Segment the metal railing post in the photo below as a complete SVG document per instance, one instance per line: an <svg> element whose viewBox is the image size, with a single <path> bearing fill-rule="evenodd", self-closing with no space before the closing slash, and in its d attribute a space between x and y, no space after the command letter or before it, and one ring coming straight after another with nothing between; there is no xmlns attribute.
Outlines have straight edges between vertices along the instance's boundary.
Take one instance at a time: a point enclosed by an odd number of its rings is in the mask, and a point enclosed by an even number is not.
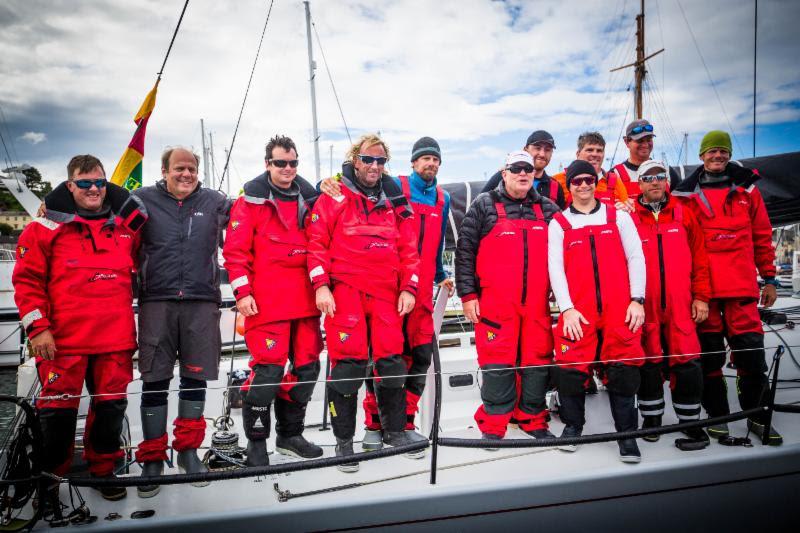
<svg viewBox="0 0 800 533"><path fill-rule="evenodd" d="M776 348L773 358L774 368L767 406L767 412L764 427L764 431L761 444L766 445L770 445L770 438L771 426L775 403L775 399L777 388L778 378L780 359L786 349L781 345Z"/></svg>
<svg viewBox="0 0 800 533"><path fill-rule="evenodd" d="M430 484L436 484L437 472L438 447L442 389L441 363L439 354L438 335L434 335L433 340L433 357L435 390L435 403L431 437L431 461Z"/></svg>

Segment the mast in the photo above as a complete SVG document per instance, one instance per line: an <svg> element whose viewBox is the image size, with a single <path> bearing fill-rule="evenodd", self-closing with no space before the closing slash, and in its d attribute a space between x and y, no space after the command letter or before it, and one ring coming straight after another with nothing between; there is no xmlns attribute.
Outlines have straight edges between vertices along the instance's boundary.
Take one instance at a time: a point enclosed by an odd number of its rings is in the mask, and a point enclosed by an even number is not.
<svg viewBox="0 0 800 533"><path fill-rule="evenodd" d="M203 160L203 186L207 188L211 186L210 182L209 171L209 164L208 149L206 145L206 137L204 127L204 121L201 117L200 121L201 127L202 146Z"/></svg>
<svg viewBox="0 0 800 533"><path fill-rule="evenodd" d="M312 111L312 117L313 139L315 159L315 174L317 183L321 180L320 171L319 136L318 131L316 103L315 82L315 73L316 65L313 59L313 51L311 33L310 1L304 0L306 20L307 40L309 67L309 75Z"/></svg>
<svg viewBox="0 0 800 533"><path fill-rule="evenodd" d="M209 151L211 167L211 187L214 188L217 186L215 185L216 179L216 167L214 158L213 137L212 133L209 131L209 144L210 142Z"/></svg>
<svg viewBox="0 0 800 533"><path fill-rule="evenodd" d="M753 157L756 157L756 128L757 124L756 119L756 109L757 87L757 39L758 5L758 0L755 0L754 15L754 47L753 68L754 72L753 77Z"/></svg>

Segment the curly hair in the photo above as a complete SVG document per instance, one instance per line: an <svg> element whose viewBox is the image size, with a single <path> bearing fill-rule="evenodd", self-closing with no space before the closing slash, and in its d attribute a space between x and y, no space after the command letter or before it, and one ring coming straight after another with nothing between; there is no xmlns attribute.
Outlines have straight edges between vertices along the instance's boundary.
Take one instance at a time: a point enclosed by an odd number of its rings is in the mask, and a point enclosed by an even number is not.
<svg viewBox="0 0 800 533"><path fill-rule="evenodd" d="M386 153L387 160L391 158L389 149L386 143L376 134L364 134L350 147L346 155L346 159L349 161L354 162L363 149L375 145L381 145Z"/></svg>

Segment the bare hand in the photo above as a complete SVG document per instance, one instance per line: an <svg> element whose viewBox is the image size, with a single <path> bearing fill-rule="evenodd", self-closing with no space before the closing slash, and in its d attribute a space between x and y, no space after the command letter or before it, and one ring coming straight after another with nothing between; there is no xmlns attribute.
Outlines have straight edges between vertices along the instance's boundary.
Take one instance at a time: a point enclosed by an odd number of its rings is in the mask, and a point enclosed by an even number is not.
<svg viewBox="0 0 800 533"><path fill-rule="evenodd" d="M625 323L628 324L630 331L634 333L643 325L645 318L645 314L643 305L635 301L631 301L627 309Z"/></svg>
<svg viewBox="0 0 800 533"><path fill-rule="evenodd" d="M415 296L411 292L402 290L398 298L397 311L401 317L409 313L414 309L415 303Z"/></svg>
<svg viewBox="0 0 800 533"><path fill-rule="evenodd" d="M258 309L255 300L251 294L242 298L236 302L237 309L243 316L247 317L252 316L258 314Z"/></svg>
<svg viewBox="0 0 800 533"><path fill-rule="evenodd" d="M31 351L34 356L39 356L47 360L53 360L55 355L56 349L54 337L48 328L34 337L29 339L31 347Z"/></svg>
<svg viewBox="0 0 800 533"><path fill-rule="evenodd" d="M761 303L763 307L768 308L772 306L775 302L777 298L777 290L775 286L771 284L765 284L761 296Z"/></svg>
<svg viewBox="0 0 800 533"><path fill-rule="evenodd" d="M454 295L455 289L454 282L452 278L447 278L439 283L438 286L443 289L447 288L448 294L448 298Z"/></svg>
<svg viewBox="0 0 800 533"><path fill-rule="evenodd" d="M708 318L709 310L708 304L700 300L695 299L692 303L691 308L691 315L694 322L699 324L704 321Z"/></svg>
<svg viewBox="0 0 800 533"><path fill-rule="evenodd" d="M325 179L321 182L320 187L321 192L329 196L333 197L337 197L341 195L341 186L338 180L334 178L330 177Z"/></svg>
<svg viewBox="0 0 800 533"><path fill-rule="evenodd" d="M581 323L588 325L589 321L575 308L572 308L562 313L563 323L563 335L574 341L582 339L584 334L582 328Z"/></svg>
<svg viewBox="0 0 800 533"><path fill-rule="evenodd" d="M322 286L317 289L315 294L316 302L316 306L323 314L333 318L336 308L334 298L331 291L328 286Z"/></svg>
<svg viewBox="0 0 800 533"><path fill-rule="evenodd" d="M477 324L480 319L480 308L478 299L473 299L462 303L462 308L464 316L471 322Z"/></svg>
<svg viewBox="0 0 800 533"><path fill-rule="evenodd" d="M627 198L629 199L625 201L626 207L625 211L630 213L634 211L635 209L635 202L633 198Z"/></svg>
<svg viewBox="0 0 800 533"><path fill-rule="evenodd" d="M36 217L44 217L46 214L46 206L44 202L42 202L39 207L36 214Z"/></svg>

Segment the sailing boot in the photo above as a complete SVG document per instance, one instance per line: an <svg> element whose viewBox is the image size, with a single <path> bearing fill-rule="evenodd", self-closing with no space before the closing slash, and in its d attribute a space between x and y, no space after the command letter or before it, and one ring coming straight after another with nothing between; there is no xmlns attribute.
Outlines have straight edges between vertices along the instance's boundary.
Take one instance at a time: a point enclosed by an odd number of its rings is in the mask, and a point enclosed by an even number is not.
<svg viewBox="0 0 800 533"><path fill-rule="evenodd" d="M278 397L275 401L276 429L276 451L285 455L289 455L300 458L317 458L323 456L323 451L321 447L305 439L303 435L305 414L307 405Z"/></svg>
<svg viewBox="0 0 800 533"><path fill-rule="evenodd" d="M144 440L157 439L166 434L168 406L166 404L155 406L140 406L140 413ZM142 463L142 469L141 476L146 477L163 475L164 465L164 460L157 460ZM137 493L140 498L149 498L157 495L160 490L160 485L154 484L150 485L137 486Z"/></svg>
<svg viewBox="0 0 800 533"><path fill-rule="evenodd" d="M621 432L636 431L638 424L638 414L635 407L635 396L624 396L613 392L609 392L609 398L616 431ZM621 461L627 463L639 463L641 460L641 454L635 439L630 438L626 439L622 439L618 441L619 452Z"/></svg>
<svg viewBox="0 0 800 533"><path fill-rule="evenodd" d="M328 383L328 405L331 418L331 424L336 441L335 453L337 457L354 456L353 445L353 438L355 430L357 407L357 393L349 394L344 394ZM336 465L339 472L352 473L359 471L359 465L357 461Z"/></svg>
<svg viewBox="0 0 800 533"><path fill-rule="evenodd" d="M353 445L353 439L341 439L337 437L335 451L336 457L341 457L354 456ZM353 462L345 463L337 465L338 470L345 473L356 473L359 469L359 463L355 461Z"/></svg>
<svg viewBox="0 0 800 533"><path fill-rule="evenodd" d="M748 430L752 432L760 438L763 442L765 438L765 425L753 421L748 418L747 423ZM779 432L775 428L771 423L769 435L770 440L769 445L772 446L779 446L783 444L783 439Z"/></svg>
<svg viewBox="0 0 800 533"><path fill-rule="evenodd" d="M250 467L269 466L269 459L267 450L266 441L270 433L270 406L262 407L254 406L244 401L242 408L242 416L244 432L248 440L246 455L246 466Z"/></svg>
<svg viewBox="0 0 800 533"><path fill-rule="evenodd" d="M655 416L644 416L642 423L642 429L648 429L661 427L662 423L662 415L657 415ZM642 437L643 440L650 442L658 442L661 436L657 434L655 435L650 435Z"/></svg>
<svg viewBox="0 0 800 533"><path fill-rule="evenodd" d="M208 468L199 458L197 454L197 449L188 448L178 452L177 464L180 472L190 474L203 473L208 472ZM194 401L179 399L178 414L178 418L189 420L199 420L203 418L204 407L205 401ZM210 481L199 481L191 483L192 486L199 487L209 486Z"/></svg>
<svg viewBox="0 0 800 533"><path fill-rule="evenodd" d="M727 394L727 386L722 371L726 357L724 339L724 335L720 332L707 332L698 335L701 346L701 351L705 354L701 358L701 364L703 372L703 384L701 404L710 418L731 414ZM706 429L712 438L721 439L729 436L729 430L727 422L710 426Z"/></svg>
<svg viewBox="0 0 800 533"><path fill-rule="evenodd" d="M383 444L395 447L414 443L405 431L406 419L406 405L405 388L386 387L379 384L376 389L379 413L383 430ZM425 449L405 453L406 457L414 459L422 459L425 455Z"/></svg>
<svg viewBox="0 0 800 533"><path fill-rule="evenodd" d="M695 428L693 429L685 430L684 433L688 438L679 438L675 440L676 447L682 451L695 451L705 449L711 441L705 431L701 428Z"/></svg>
<svg viewBox="0 0 800 533"><path fill-rule="evenodd" d="M559 394L559 400L560 404L559 415L565 426L560 437L567 438L578 437L582 435L583 427L585 423L585 395L582 391L580 394ZM567 452L574 452L578 449L578 444L564 444L558 446L558 449Z"/></svg>

